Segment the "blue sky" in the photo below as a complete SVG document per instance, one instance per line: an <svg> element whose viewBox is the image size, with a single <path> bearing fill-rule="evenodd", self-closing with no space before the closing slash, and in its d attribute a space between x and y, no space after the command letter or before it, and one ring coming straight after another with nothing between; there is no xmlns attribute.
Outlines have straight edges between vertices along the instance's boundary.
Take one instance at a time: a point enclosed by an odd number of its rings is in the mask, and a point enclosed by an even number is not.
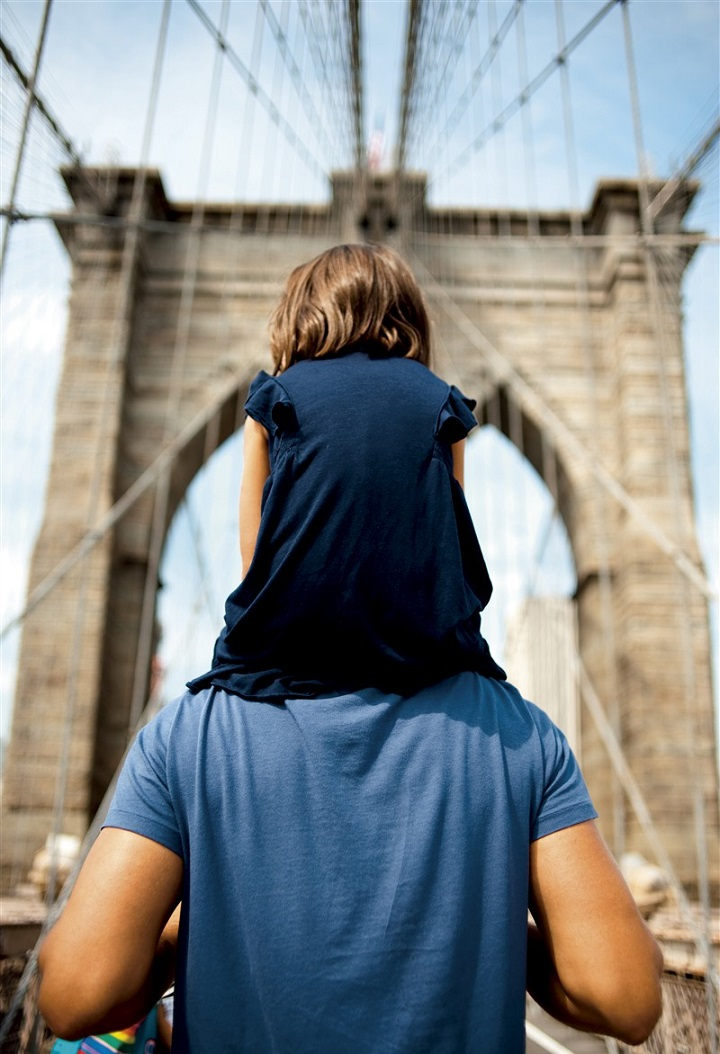
<svg viewBox="0 0 720 1054"><path fill-rule="evenodd" d="M54 233L38 225L14 229L5 280L2 321L3 479L2 572L6 584L4 618L21 604L31 541L38 526L52 424L53 397L62 351L68 263ZM54 0L39 89L88 161L137 164L161 4L152 0ZM545 207L588 206L596 179L638 173L619 5L572 55L568 64L576 145L577 185L568 171L559 76L553 74L531 102L538 204ZM715 0L633 0L629 5L637 66L646 163L652 173L664 177L682 160L718 107L718 6ZM431 128L413 157L430 169L432 200L525 207L529 202L521 118L517 116L450 182L440 171L521 87L515 36L511 33L454 136L435 142ZM688 269L684 287L687 370L700 536L711 576L717 583L718 471L718 246L702 246ZM200 152L214 51L209 37L183 0L174 0L150 162L159 166L170 198L193 200L200 185ZM211 199L253 198L320 199L326 191L256 107L249 143L241 142L248 96L237 75L228 69L223 77L207 196ZM196 603L181 588L189 551L187 514L180 513L165 563L166 659L188 650L182 643L195 635L208 653L225 593L235 583L234 517L240 464L237 443L223 452L189 499L198 517L212 495L213 520L200 528L230 569L228 580L210 583L217 620L205 609L202 634L174 614ZM405 0L376 0L363 5L365 120L367 135L378 124L384 127L387 165L396 133L406 10ZM481 438L470 448L470 466L508 457L502 473L517 473L516 508L503 510L505 536L494 560L506 582L526 578L525 556L536 540L527 536L527 501L543 518L543 492L510 451L488 452ZM28 210L67 207L54 167L63 159L39 127L33 129L18 201ZM478 61L493 17L499 25L510 8L509 0L478 7L467 46L459 55L433 118L447 116ZM266 30L257 76L315 152L322 153L305 111L296 103ZM531 0L523 7L530 78L558 50L555 6L548 0ZM42 10L40 0L6 0L1 10L2 34L28 69ZM690 226L718 235L718 147L698 174L705 184L689 218ZM0 188L6 201L22 100L4 69L3 163ZM242 61L251 63L256 4L235 2L230 9L228 35ZM547 562L548 588L570 590L572 577L560 529ZM567 40L603 5L595 0L572 0L563 5ZM0 686L3 698L2 728L8 723L16 636L4 648ZM306 60L303 74L320 110L325 105L319 69ZM272 2L278 18L292 28L298 24L297 9ZM338 150L320 158L329 168L347 162ZM215 23L221 18L220 2L203 4ZM178 669L173 685L178 688L186 672ZM471 471L467 491L474 501Z"/></svg>

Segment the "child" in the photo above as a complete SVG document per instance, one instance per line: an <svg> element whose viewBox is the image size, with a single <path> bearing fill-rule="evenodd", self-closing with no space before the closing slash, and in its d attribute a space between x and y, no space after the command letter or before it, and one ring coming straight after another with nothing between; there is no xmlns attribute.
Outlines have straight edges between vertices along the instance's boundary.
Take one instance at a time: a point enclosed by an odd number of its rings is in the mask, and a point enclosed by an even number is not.
<svg viewBox="0 0 720 1054"><path fill-rule="evenodd" d="M240 509L240 538L244 577L225 603L225 626L216 643L211 670L188 684L193 693L212 684L251 699L271 701L343 693L370 686L406 695L461 670L473 670L497 679L506 678L480 633L480 614L493 590L462 491L463 441L474 424L473 403L430 371L429 323L423 297L410 271L398 255L384 245L339 245L294 270L270 324L275 376L261 372L251 384L248 399Z"/></svg>

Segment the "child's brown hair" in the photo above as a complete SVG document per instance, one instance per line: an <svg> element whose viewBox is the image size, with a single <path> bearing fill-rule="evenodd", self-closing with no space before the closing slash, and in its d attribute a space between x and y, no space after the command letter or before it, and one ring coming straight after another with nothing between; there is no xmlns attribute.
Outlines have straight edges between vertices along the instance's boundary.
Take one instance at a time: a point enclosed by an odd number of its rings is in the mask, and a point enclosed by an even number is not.
<svg viewBox="0 0 720 1054"><path fill-rule="evenodd" d="M397 253L385 246L373 244L348 244L336 246L294 269L289 278L283 295L270 320L270 346L277 375L297 361L335 355L354 344L371 345L378 355L413 358L429 366L430 352L430 327L424 297L409 268Z"/></svg>

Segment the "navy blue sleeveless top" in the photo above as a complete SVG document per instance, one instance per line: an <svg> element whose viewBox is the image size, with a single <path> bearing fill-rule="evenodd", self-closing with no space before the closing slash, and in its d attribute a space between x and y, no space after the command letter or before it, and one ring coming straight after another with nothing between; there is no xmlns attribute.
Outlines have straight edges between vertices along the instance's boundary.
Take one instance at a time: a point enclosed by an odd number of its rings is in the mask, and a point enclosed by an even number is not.
<svg viewBox="0 0 720 1054"><path fill-rule="evenodd" d="M298 362L276 378L261 372L252 383L244 409L269 432L270 474L263 493L261 521L253 560L242 582L227 598L224 627L216 643L211 670L188 684L193 692L213 684L247 698L272 701L348 692L368 687L407 695L461 670L472 670L497 679L506 678L481 635L479 614L490 598L492 586L462 490L452 474L452 443L464 438L476 422L471 410L475 404L415 360L382 357L356 348L338 357Z"/></svg>

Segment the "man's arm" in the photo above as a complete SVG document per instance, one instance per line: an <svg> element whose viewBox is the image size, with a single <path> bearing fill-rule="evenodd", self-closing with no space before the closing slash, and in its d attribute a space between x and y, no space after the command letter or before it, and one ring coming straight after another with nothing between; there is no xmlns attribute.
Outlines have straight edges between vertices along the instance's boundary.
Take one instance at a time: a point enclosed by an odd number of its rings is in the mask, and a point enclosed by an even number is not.
<svg viewBox="0 0 720 1054"><path fill-rule="evenodd" d="M102 831L89 854L62 915L44 941L39 954L40 984L38 1005L51 1030L63 1038L73 1039L127 1027L144 1017L164 991L173 976L177 918L164 929L180 897L183 867L181 857L154 841L125 830L107 828Z"/></svg>
<svg viewBox="0 0 720 1054"><path fill-rule="evenodd" d="M549 1013L577 1029L611 1035L630 1045L640 1043L648 1036L661 1014L662 954L640 916L631 895L593 821L584 822L539 839L530 846L530 903L537 927L528 928L528 991Z"/></svg>

